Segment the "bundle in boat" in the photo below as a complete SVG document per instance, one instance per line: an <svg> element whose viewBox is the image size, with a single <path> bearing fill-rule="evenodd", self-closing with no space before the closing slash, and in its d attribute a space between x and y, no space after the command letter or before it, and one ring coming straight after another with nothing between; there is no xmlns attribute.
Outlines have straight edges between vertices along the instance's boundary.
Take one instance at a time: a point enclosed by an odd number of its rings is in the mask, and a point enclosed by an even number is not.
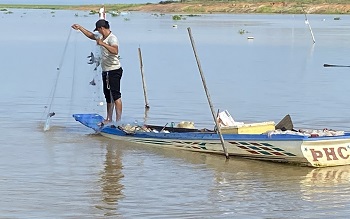
<svg viewBox="0 0 350 219"><path fill-rule="evenodd" d="M260 134L275 130L275 123L272 121L263 122L255 123L248 123L238 122L234 121L234 120L227 110L223 111L218 114L218 118L222 134Z"/></svg>

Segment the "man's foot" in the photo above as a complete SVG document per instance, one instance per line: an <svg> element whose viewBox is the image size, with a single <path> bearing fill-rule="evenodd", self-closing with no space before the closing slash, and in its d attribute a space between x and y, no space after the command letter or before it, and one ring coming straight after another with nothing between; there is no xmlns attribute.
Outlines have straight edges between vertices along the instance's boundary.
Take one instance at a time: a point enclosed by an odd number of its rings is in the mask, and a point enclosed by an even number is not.
<svg viewBox="0 0 350 219"><path fill-rule="evenodd" d="M102 127L110 123L111 122L113 121L110 120L105 120L96 124L100 127Z"/></svg>

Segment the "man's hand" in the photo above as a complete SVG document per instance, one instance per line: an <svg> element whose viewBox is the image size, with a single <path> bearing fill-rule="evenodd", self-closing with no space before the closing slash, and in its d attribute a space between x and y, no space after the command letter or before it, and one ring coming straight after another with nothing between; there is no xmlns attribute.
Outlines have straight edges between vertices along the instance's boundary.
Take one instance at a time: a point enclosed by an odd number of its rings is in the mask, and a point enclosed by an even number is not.
<svg viewBox="0 0 350 219"><path fill-rule="evenodd" d="M96 39L96 41L97 45L101 45L100 46L104 44L102 40L100 39Z"/></svg>
<svg viewBox="0 0 350 219"><path fill-rule="evenodd" d="M71 27L76 30L80 30L80 27L82 27L78 24L73 24Z"/></svg>

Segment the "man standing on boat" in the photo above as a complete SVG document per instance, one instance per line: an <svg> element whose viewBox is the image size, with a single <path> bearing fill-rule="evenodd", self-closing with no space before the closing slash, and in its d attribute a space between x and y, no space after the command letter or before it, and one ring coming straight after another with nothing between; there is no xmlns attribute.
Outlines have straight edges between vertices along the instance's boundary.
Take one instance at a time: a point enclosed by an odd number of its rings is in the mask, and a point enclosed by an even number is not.
<svg viewBox="0 0 350 219"><path fill-rule="evenodd" d="M95 40L101 48L102 61L101 62L102 72L103 86L103 90L104 94L107 104L107 116L101 125L107 124L112 121L114 106L116 110L116 121L119 121L121 119L122 111L122 104L120 88L120 83L122 76L123 70L120 63L119 58L119 42L116 36L111 32L109 23L106 19L101 19L96 22L94 31L98 31L101 35L96 37L96 35L78 24L73 24L72 27L73 29L81 31L84 35L92 40Z"/></svg>

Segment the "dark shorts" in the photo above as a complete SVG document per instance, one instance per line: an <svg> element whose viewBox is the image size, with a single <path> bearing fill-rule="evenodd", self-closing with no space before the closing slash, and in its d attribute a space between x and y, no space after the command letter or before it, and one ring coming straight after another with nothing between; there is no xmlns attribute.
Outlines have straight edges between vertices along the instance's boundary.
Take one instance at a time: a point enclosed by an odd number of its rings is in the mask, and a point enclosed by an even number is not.
<svg viewBox="0 0 350 219"><path fill-rule="evenodd" d="M120 98L121 98L120 86L120 82L122 77L123 70L121 66L120 68L115 70L107 71L102 72L103 86L103 90L105 98L107 103L111 103ZM108 78L108 82L107 80Z"/></svg>

